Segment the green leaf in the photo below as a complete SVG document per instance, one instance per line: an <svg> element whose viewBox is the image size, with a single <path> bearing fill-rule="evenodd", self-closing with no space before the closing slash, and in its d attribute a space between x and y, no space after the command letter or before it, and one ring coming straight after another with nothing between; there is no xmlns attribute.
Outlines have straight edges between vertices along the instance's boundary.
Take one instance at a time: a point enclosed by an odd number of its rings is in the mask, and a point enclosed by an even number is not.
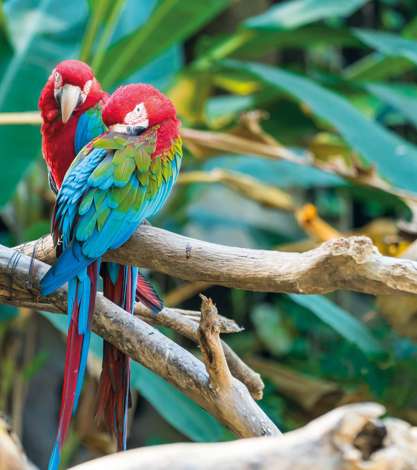
<svg viewBox="0 0 417 470"><path fill-rule="evenodd" d="M344 70L343 75L346 79L353 80L382 80L390 77L397 76L412 69L414 65L408 60L401 57L382 55L378 52L375 52L359 60ZM417 36L417 18L413 18L403 29L401 33L402 37L412 39Z"/></svg>
<svg viewBox="0 0 417 470"><path fill-rule="evenodd" d="M324 172L312 167L295 165L286 161L270 161L265 159L261 159L256 157L235 155L231 156L220 156L208 159L202 168L206 171L211 171L218 168L222 168L245 174L252 176L254 175L266 184L275 185L281 188L298 188L331 187L343 185L343 180L335 175Z"/></svg>
<svg viewBox="0 0 417 470"><path fill-rule="evenodd" d="M234 53L245 56L263 55L272 49L279 47L304 46L311 45L311 34L317 38L317 33L323 37L323 29L328 33L330 28L318 26L321 30L316 29L313 34L311 30L294 32L293 30L318 20L333 17L347 16L351 14L369 0L366 0L317 0L296 0L285 2L270 8L264 13L258 16L250 18L243 22L241 27L236 33L217 43L196 60L194 66L201 69L209 67L212 61L220 60ZM333 38L343 36L343 41L352 40L352 34L347 31L341 31L335 28L331 35L333 45Z"/></svg>
<svg viewBox="0 0 417 470"><path fill-rule="evenodd" d="M247 41L238 47L234 52L238 58L251 59L263 56L269 52L280 50L284 48L301 48L305 49L320 45L327 45L331 43L333 47L365 47L354 35L351 30L341 27L334 27L327 25L318 24L314 25L305 26L295 30L292 29L279 31L269 30L260 30Z"/></svg>
<svg viewBox="0 0 417 470"><path fill-rule="evenodd" d="M293 29L309 23L327 18L334 17L348 16L369 1L367 0L291 0L272 7L264 13L258 16L250 18L243 23L244 27L253 29L272 30Z"/></svg>
<svg viewBox="0 0 417 470"><path fill-rule="evenodd" d="M160 377L144 367L133 361L132 368L132 386L138 390L158 411L170 424L191 439L198 442L215 442L221 440L226 432L224 428L219 424L217 420L170 384Z"/></svg>
<svg viewBox="0 0 417 470"><path fill-rule="evenodd" d="M285 91L311 108L312 112L334 126L353 149L358 152L367 163L375 165L379 173L391 183L401 188L416 192L417 168L417 148L375 122L368 119L357 110L344 98L335 93L324 88L307 78L270 66L253 63L233 61L225 61L226 66L234 70L240 70L248 72L266 84Z"/></svg>
<svg viewBox="0 0 417 470"><path fill-rule="evenodd" d="M379 53L372 53L348 67L343 71L343 77L348 80L380 80L399 75L412 69L415 66L410 61L401 57L397 57L383 56Z"/></svg>
<svg viewBox="0 0 417 470"><path fill-rule="evenodd" d="M226 431L218 422L218 421L181 392L163 379L149 370L132 360L131 365L131 383L133 388L137 390L151 403L164 419L168 422L175 428L193 441L202 442L215 442L223 439ZM67 333L67 316L42 312L42 313L60 332ZM90 350L98 359L102 360L102 339L93 333L91 340Z"/></svg>
<svg viewBox="0 0 417 470"><path fill-rule="evenodd" d="M63 2L59 0L45 0L34 2L30 0L21 0L17 2L5 2L4 11L7 21L10 39L13 46L13 53L5 63L1 62L0 69L0 112L8 112L31 111L37 108L39 94L51 71L58 61L74 56L79 45L80 38L87 11L84 5L77 2ZM8 170L0 173L0 206L4 205L15 191L17 184L35 159L40 156L40 135L38 126L2 125L0 129L0 138L2 145L0 164Z"/></svg>
<svg viewBox="0 0 417 470"><path fill-rule="evenodd" d="M369 83L363 86L367 90L382 101L388 104L400 112L412 123L417 127L417 87L412 85L402 84Z"/></svg>
<svg viewBox="0 0 417 470"><path fill-rule="evenodd" d="M230 0L191 1L186 0L167 0L159 2L151 16L146 23L110 47L105 55L100 68L97 72L104 88L108 88L134 72L157 56L170 46L186 39L212 19L229 5Z"/></svg>
<svg viewBox="0 0 417 470"><path fill-rule="evenodd" d="M8 28L7 19L4 12L4 7L3 2L4 1L0 0L0 39L1 43L0 50L3 54L3 48L9 46L9 35Z"/></svg>
<svg viewBox="0 0 417 470"><path fill-rule="evenodd" d="M98 70L103 62L110 39L113 33L122 12L122 10L125 5L125 0L113 0L111 3L111 8L110 12L106 15L106 19L103 30L97 45L93 59L91 63L92 70Z"/></svg>
<svg viewBox="0 0 417 470"><path fill-rule="evenodd" d="M362 352L368 356L384 356L385 352L382 346L372 335L366 326L360 322L350 314L326 298L321 296L315 295L288 294L288 297L298 304L310 311L340 335L348 341L356 345Z"/></svg>
<svg viewBox="0 0 417 470"><path fill-rule="evenodd" d="M111 4L110 0L103 0L97 1L89 0L90 15L85 34L84 35L80 53L80 60L88 62L91 57L92 48L97 35L99 29L103 21L108 16L109 12L110 4Z"/></svg>
<svg viewBox="0 0 417 470"><path fill-rule="evenodd" d="M256 330L257 335L271 353L279 356L280 355L288 353L292 344L292 339L288 331L285 327L282 316L278 310L272 306L267 304L261 304L256 306L252 314L251 318Z"/></svg>
<svg viewBox="0 0 417 470"><path fill-rule="evenodd" d="M361 40L369 46L377 50L384 55L396 57L403 57L417 64L417 41L409 39L390 33L359 29L354 29L354 34Z"/></svg>
<svg viewBox="0 0 417 470"><path fill-rule="evenodd" d="M18 316L19 314L17 307L11 306L5 304L1 304L0 307L0 324Z"/></svg>

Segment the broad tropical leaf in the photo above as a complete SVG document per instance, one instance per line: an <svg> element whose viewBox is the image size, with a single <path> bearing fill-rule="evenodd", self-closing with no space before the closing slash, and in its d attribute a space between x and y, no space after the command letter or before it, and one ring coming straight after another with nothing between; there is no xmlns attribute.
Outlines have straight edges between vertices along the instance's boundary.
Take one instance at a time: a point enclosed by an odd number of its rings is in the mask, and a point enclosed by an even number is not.
<svg viewBox="0 0 417 470"><path fill-rule="evenodd" d="M392 184L416 193L417 167L417 148L397 135L365 117L343 97L326 89L309 79L281 69L270 66L255 63L232 61L225 61L226 66L232 70L248 72L267 85L285 91L309 107L314 113L336 129L351 146L369 164L374 165L380 174Z"/></svg>
<svg viewBox="0 0 417 470"><path fill-rule="evenodd" d="M76 53L87 10L75 2L70 3L57 0L42 0L36 8L31 0L23 0L18 2L7 2L4 7L13 53L1 69L4 71L0 78L0 112L32 111L37 108L37 103L41 88L56 63L65 58L73 57ZM27 171L34 159L40 155L40 136L38 127L0 126L0 137L3 146L1 156L3 166L8 169L0 173L0 206L4 205L13 193L23 174Z"/></svg>
<svg viewBox="0 0 417 470"><path fill-rule="evenodd" d="M261 15L248 19L243 23L244 27L253 29L272 30L293 29L315 21L333 17L341 17L350 15L359 8L365 4L369 0L291 0L274 6Z"/></svg>
<svg viewBox="0 0 417 470"><path fill-rule="evenodd" d="M131 75L135 71L149 62L169 47L184 40L213 18L229 5L230 0L214 0L203 2L184 0L167 0L159 2L148 21L143 25L111 46L104 58L103 65L98 71L98 76L105 87L112 85Z"/></svg>
<svg viewBox="0 0 417 470"><path fill-rule="evenodd" d="M355 29L354 34L361 40L371 47L374 48L384 55L396 57L403 57L417 64L417 41L409 39L390 33L375 31L360 29Z"/></svg>
<svg viewBox="0 0 417 470"><path fill-rule="evenodd" d="M350 314L334 303L324 297L316 295L309 295L289 294L288 296L295 302L314 314L322 321L348 341L354 343L364 353L369 356L381 356L385 354L383 347L373 336L364 324L360 322Z"/></svg>
<svg viewBox="0 0 417 470"><path fill-rule="evenodd" d="M412 123L417 127L417 88L413 85L401 84L370 83L365 85L366 89L375 96L402 114Z"/></svg>

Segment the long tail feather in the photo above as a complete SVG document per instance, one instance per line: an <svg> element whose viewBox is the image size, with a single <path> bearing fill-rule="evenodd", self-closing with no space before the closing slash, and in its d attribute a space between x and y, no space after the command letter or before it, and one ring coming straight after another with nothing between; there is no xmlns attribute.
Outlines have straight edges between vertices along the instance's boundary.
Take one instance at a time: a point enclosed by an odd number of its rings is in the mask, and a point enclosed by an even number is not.
<svg viewBox="0 0 417 470"><path fill-rule="evenodd" d="M60 255L56 262L41 280L41 294L47 296L56 290L68 281L76 276L90 265L93 260L85 256L82 251L81 247L79 243L74 243L64 250Z"/></svg>
<svg viewBox="0 0 417 470"><path fill-rule="evenodd" d="M103 349L103 364L99 387L99 396L96 416L100 423L110 432L114 434L117 440L118 450L126 450L127 426L127 413L130 402L130 358L108 342L104 342ZM118 305L130 313L133 313L135 288L137 280L138 269L131 266L121 266L114 263L106 263L103 267L102 271L104 295Z"/></svg>
<svg viewBox="0 0 417 470"><path fill-rule="evenodd" d="M99 261L95 261L83 270L74 278L69 281L68 296L68 314L70 323L68 332L64 376L61 405L58 429L56 440L49 462L49 470L58 470L62 448L67 436L72 415L76 410L85 374L90 336L90 325L95 303Z"/></svg>
<svg viewBox="0 0 417 470"><path fill-rule="evenodd" d="M108 432L113 433L117 440L118 450L125 450L127 434L127 414L130 403L130 358L109 343L104 341L103 348L103 358L102 373L100 378L98 403L96 416L98 420ZM123 266L113 263L102 263L103 291L105 296L128 312L133 313L135 300L140 301L150 308L154 313L158 313L163 307L163 303L158 294L153 287L134 266Z"/></svg>
<svg viewBox="0 0 417 470"><path fill-rule="evenodd" d="M138 273L136 289L136 301L142 302L146 306L155 314L159 313L164 307L163 302L158 293L149 281L139 272Z"/></svg>

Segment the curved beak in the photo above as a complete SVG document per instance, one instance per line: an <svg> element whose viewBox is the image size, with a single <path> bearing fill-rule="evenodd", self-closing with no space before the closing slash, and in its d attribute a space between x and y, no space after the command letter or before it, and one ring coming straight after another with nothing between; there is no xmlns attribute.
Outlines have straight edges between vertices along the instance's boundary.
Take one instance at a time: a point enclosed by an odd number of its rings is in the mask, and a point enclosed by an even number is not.
<svg viewBox="0 0 417 470"><path fill-rule="evenodd" d="M65 84L62 89L62 93L60 99L61 117L63 124L67 123L75 109L79 103L81 96L81 89L75 85Z"/></svg>

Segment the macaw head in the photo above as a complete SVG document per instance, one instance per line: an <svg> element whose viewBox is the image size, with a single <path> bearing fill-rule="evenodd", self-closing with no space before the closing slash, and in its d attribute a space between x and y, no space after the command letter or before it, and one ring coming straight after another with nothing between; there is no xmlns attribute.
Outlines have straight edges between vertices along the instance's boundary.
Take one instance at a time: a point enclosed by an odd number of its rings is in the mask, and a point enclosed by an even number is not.
<svg viewBox="0 0 417 470"><path fill-rule="evenodd" d="M151 85L143 84L130 84L118 88L111 96L104 107L102 115L103 121L109 129L118 132L133 135L138 135L145 130L149 128L167 121L172 121L176 122L176 111L174 106L170 100L162 93Z"/></svg>
<svg viewBox="0 0 417 470"><path fill-rule="evenodd" d="M75 110L83 108L90 96L97 94L97 90L101 90L94 76L92 69L86 64L77 60L66 60L59 63L52 72L44 89L46 96L60 114L61 119L64 124L68 122ZM42 96L41 94L40 105L42 110Z"/></svg>

